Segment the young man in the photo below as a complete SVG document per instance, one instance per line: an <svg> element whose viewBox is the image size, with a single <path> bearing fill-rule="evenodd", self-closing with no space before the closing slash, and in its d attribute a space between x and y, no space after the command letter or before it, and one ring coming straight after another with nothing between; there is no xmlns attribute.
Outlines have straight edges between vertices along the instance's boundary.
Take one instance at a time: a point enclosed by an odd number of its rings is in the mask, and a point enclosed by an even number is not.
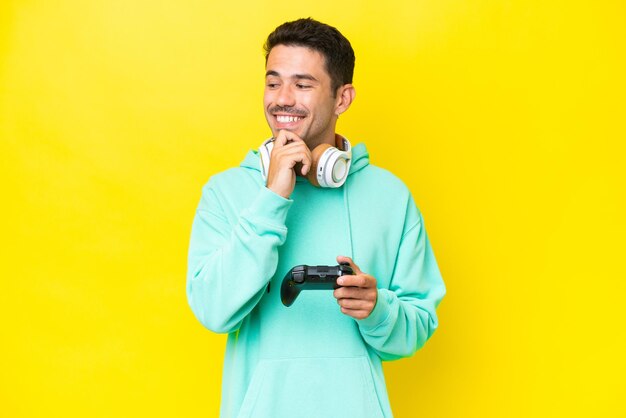
<svg viewBox="0 0 626 418"><path fill-rule="evenodd" d="M368 152L362 143L350 148L349 142L334 132L338 116L349 108L356 94L352 82L355 55L347 39L334 28L308 18L280 25L266 40L265 115L273 135L257 152L250 151L240 166L213 176L204 188L192 228L187 285L188 300L195 315L210 331L229 334L223 371L221 417L392 417L381 362L409 356L424 344L437 327L436 307L446 292L420 215L410 194L402 182L387 171L369 164ZM355 275L340 276L336 290L303 290L290 308L281 303L281 282L294 265L335 265L348 262ZM329 159L335 162L330 168L324 164ZM322 154L328 147L332 155Z"/></svg>

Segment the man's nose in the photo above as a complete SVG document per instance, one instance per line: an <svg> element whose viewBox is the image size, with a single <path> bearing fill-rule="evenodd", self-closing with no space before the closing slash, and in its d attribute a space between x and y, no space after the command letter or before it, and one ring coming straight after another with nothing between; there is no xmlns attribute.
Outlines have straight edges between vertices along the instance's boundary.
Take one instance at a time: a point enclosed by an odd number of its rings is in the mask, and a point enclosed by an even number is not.
<svg viewBox="0 0 626 418"><path fill-rule="evenodd" d="M295 96L294 96L290 86L286 85L283 85L278 92L277 99L277 104L284 107L295 106Z"/></svg>

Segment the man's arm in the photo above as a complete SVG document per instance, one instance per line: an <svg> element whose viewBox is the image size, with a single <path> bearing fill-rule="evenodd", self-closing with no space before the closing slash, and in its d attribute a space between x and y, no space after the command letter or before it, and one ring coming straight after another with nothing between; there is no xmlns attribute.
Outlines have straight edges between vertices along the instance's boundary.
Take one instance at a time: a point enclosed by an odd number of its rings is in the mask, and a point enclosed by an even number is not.
<svg viewBox="0 0 626 418"><path fill-rule="evenodd" d="M336 289L335 294L343 313L355 318L365 342L375 350L383 360L393 360L411 355L424 344L437 328L438 322L435 310L445 293L445 287L424 228L421 216L413 206L413 217L418 219L404 230L397 256L392 279L388 288L376 289L377 279L363 272L347 257L338 257L338 261L349 261L355 271L355 276L345 276L341 278L344 286L352 286Z"/></svg>
<svg viewBox="0 0 626 418"><path fill-rule="evenodd" d="M284 243L287 235L285 220L292 201L283 198L263 186L249 208L241 211L236 224L230 225L210 181L205 188L193 222L189 251L187 286L187 297L192 310L201 323L207 328L219 333L228 333L237 330L246 316L252 311L263 295L269 281L274 274L278 263L278 247Z"/></svg>
<svg viewBox="0 0 626 418"><path fill-rule="evenodd" d="M220 205L220 201L210 183L206 186L193 223L188 262L187 294L189 303L196 316L204 326L218 333L229 333L235 331L260 300L269 281L274 274L278 263L278 247L285 242L287 233L285 222L288 210L292 203L289 198L295 186L295 167L298 162L302 164L301 174L305 175L312 165L311 154L304 141L295 134L284 130L279 132L273 148L266 187L262 187L252 205L241 213L235 225L230 225Z"/></svg>

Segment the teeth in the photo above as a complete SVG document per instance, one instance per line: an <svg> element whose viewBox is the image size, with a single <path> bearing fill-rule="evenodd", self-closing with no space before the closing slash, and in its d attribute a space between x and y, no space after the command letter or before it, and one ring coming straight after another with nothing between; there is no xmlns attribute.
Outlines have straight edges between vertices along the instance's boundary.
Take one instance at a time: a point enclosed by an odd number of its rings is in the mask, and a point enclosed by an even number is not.
<svg viewBox="0 0 626 418"><path fill-rule="evenodd" d="M303 118L299 117L289 116L283 115L277 115L276 117L278 122L281 123L285 123L294 122L299 120Z"/></svg>

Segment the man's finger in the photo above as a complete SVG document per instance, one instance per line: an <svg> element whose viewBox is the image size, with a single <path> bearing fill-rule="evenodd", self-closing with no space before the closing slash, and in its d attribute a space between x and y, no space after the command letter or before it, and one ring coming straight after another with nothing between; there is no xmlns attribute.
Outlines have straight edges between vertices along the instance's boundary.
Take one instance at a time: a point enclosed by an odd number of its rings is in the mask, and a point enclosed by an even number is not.
<svg viewBox="0 0 626 418"><path fill-rule="evenodd" d="M274 141L274 146L277 146L279 148L289 144L293 142L305 142L294 133L290 131L284 130L280 130Z"/></svg>
<svg viewBox="0 0 626 418"><path fill-rule="evenodd" d="M372 283L371 276L360 273L355 275L348 275L342 276L337 279L337 283L341 286L349 287L352 286L360 288L367 288L372 287Z"/></svg>
<svg viewBox="0 0 626 418"><path fill-rule="evenodd" d="M363 310L355 310L342 307L340 308L341 312L347 315L356 319L364 319L368 317L370 315L371 311Z"/></svg>
<svg viewBox="0 0 626 418"><path fill-rule="evenodd" d="M355 299L338 299L338 304L342 307L347 309L358 310L362 310L371 311L374 306L374 301Z"/></svg>
<svg viewBox="0 0 626 418"><path fill-rule="evenodd" d="M312 164L310 154L307 149L303 150L297 149L293 149L287 152L286 152L281 155L281 159L284 161L288 161L290 168L300 169L301 172L306 168L305 174L309 170ZM300 167L297 165L300 164Z"/></svg>
<svg viewBox="0 0 626 418"><path fill-rule="evenodd" d="M338 288L333 291L333 296L337 299L344 299L348 298L357 299L363 299L366 289L355 287L349 287L343 286Z"/></svg>
<svg viewBox="0 0 626 418"><path fill-rule="evenodd" d="M362 274L362 272L360 269L354 262L350 257L344 256L339 256L337 258L337 263L341 263L348 262L353 271L355 275Z"/></svg>
<svg viewBox="0 0 626 418"><path fill-rule="evenodd" d="M309 150L308 149L308 148L304 142L298 141L294 141L287 143L280 147L280 152L287 152L285 151L301 148Z"/></svg>

